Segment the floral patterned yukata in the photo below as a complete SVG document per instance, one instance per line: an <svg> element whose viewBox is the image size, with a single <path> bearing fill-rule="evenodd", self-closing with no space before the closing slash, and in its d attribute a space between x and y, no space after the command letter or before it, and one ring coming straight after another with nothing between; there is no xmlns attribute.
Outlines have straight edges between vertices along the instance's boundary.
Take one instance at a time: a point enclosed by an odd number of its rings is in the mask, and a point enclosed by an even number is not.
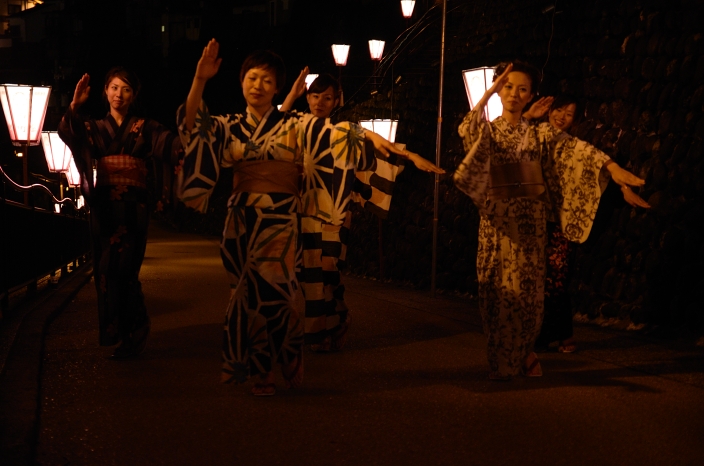
<svg viewBox="0 0 704 466"><path fill-rule="evenodd" d="M514 127L501 117L490 123L485 121L482 111L470 111L458 128L467 153L454 175L454 180L458 188L470 196L480 212L479 243L477 258L477 270L479 290L479 306L488 340L488 359L491 373L500 377L511 377L521 372L525 360L532 351L542 324L545 275L546 220L553 217L560 224L566 238L577 243L586 240L592 225L605 180L600 177L601 168L610 158L592 146L554 128L548 122L533 126L523 119ZM489 196L492 167L520 162L538 162L546 190L540 196L499 198Z"/></svg>
<svg viewBox="0 0 704 466"><path fill-rule="evenodd" d="M329 210L331 222L342 222L346 207L341 197L335 195L348 178L347 171L351 171L353 178L355 165L363 151L364 133L360 126L349 123L331 124L329 120L318 119L311 115L292 112L282 113L272 107L260 120L252 113L211 116L202 102L193 129L189 132L184 129L185 105L178 112L179 128L185 151L181 199L189 206L204 212L210 195L219 176L220 167L233 167L236 173L242 163L257 161L283 161L303 169L305 152L306 164L320 164L324 167L307 167L308 178L315 177L318 189L311 188L301 202L298 192L248 192L235 189L228 201L228 213L221 243L221 256L231 282L231 295L227 310L224 330L223 353L224 381L244 382L250 376L271 372L275 363L289 365L302 350L304 338L303 309L297 274L302 260L302 251L298 224L302 206L336 206Z"/></svg>
<svg viewBox="0 0 704 466"><path fill-rule="evenodd" d="M90 222L92 234L94 279L98 297L99 325L99 344L105 346L111 346L131 338L138 340L146 337L149 321L138 275L145 255L149 217L153 206L159 208L169 201L170 176L181 152L181 144L177 135L155 121L127 115L120 126L110 114L101 120L86 119L75 113L69 108L58 127L58 134L71 150L77 167L81 175L81 187L90 209ZM97 182L93 182L93 164L97 167Z"/></svg>

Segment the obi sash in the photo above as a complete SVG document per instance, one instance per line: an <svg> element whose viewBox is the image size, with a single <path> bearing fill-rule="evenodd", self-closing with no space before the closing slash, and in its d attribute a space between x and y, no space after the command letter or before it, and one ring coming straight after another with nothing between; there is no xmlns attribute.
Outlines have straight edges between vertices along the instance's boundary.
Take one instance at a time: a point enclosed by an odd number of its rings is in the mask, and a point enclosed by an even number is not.
<svg viewBox="0 0 704 466"><path fill-rule="evenodd" d="M525 162L511 163L499 165L492 165L490 168L490 174L489 187L487 193L487 198L491 200L496 200L521 197L534 198L538 198L547 190L543 179L541 163L538 161Z"/></svg>
<svg viewBox="0 0 704 466"><path fill-rule="evenodd" d="M254 161L244 161L240 162L234 166L233 192L276 193L285 193L297 196L300 194L300 174L298 166L290 162L275 160L256 160Z"/></svg>
<svg viewBox="0 0 704 466"><path fill-rule="evenodd" d="M97 162L97 173L96 186L125 185L143 188L147 187L146 181L147 171L146 164L144 160L127 155L113 155L100 158Z"/></svg>

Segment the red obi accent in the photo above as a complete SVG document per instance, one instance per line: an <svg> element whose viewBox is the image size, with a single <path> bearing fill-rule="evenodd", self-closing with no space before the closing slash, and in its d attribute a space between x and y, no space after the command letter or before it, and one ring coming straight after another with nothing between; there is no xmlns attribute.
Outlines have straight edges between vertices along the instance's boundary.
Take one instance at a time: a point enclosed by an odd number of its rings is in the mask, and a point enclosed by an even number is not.
<svg viewBox="0 0 704 466"><path fill-rule="evenodd" d="M115 155L104 157L98 160L97 167L97 177L96 186L106 186L125 185L146 188L146 179L147 171L145 161L128 155Z"/></svg>

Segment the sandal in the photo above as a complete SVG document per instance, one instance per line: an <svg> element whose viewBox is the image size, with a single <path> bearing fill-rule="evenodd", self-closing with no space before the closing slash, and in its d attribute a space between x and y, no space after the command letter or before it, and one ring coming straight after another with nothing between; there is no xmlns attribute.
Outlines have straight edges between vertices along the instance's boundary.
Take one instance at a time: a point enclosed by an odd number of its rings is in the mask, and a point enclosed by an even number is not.
<svg viewBox="0 0 704 466"><path fill-rule="evenodd" d="M572 353L576 351L577 350L577 346L572 338L568 338L567 340L560 341L559 345L558 350L561 353Z"/></svg>
<svg viewBox="0 0 704 466"><path fill-rule="evenodd" d="M314 352L318 353L329 352L331 348L331 339L328 335L321 343L317 344L312 344L310 349Z"/></svg>
<svg viewBox="0 0 704 466"><path fill-rule="evenodd" d="M489 375L489 380L494 381L511 381L513 376L509 375L501 375L497 372L490 372Z"/></svg>
<svg viewBox="0 0 704 466"><path fill-rule="evenodd" d="M523 367L523 375L527 377L542 377L543 375L542 369L536 353L531 353L529 357L532 355L534 359L531 364L526 367Z"/></svg>
<svg viewBox="0 0 704 466"><path fill-rule="evenodd" d="M273 383L255 383L251 391L252 395L257 396L272 396L276 394L276 385Z"/></svg>
<svg viewBox="0 0 704 466"><path fill-rule="evenodd" d="M287 389L291 389L299 387L302 383L303 379L303 355L301 351L295 358L295 367L291 371L287 373L286 367L282 366L282 373ZM292 364L291 362L289 366Z"/></svg>
<svg viewBox="0 0 704 466"><path fill-rule="evenodd" d="M345 322L341 324L340 330L333 336L330 345L330 351L340 351L344 346L346 342L347 333L349 329L350 323L350 317L348 313Z"/></svg>

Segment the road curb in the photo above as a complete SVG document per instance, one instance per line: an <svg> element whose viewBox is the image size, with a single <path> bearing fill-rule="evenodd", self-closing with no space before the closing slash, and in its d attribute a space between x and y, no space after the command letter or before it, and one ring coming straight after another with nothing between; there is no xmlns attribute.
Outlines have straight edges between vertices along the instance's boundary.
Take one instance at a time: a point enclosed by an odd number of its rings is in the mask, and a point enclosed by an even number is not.
<svg viewBox="0 0 704 466"><path fill-rule="evenodd" d="M39 415L41 405L40 392L41 394L40 379L44 347L44 338L47 328L92 276L92 262L89 261L78 269L62 284L44 300L39 303L23 318L8 354L3 373L0 377L0 458L3 458L3 464L14 465L29 465L34 463Z"/></svg>

